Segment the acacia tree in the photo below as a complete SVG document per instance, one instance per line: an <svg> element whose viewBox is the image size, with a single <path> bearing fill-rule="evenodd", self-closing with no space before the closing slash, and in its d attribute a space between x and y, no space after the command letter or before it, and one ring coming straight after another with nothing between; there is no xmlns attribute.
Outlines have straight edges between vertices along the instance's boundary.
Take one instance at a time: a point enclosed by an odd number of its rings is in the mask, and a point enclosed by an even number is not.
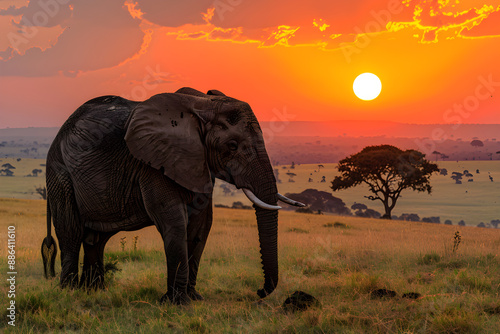
<svg viewBox="0 0 500 334"><path fill-rule="evenodd" d="M389 145L367 146L360 152L342 160L338 163L337 168L342 175L336 176L332 183L331 190L336 191L350 188L363 183L368 185L369 189L374 195L364 196L371 200L379 200L384 204L385 214L380 218L391 219L391 213L401 193L405 189L411 189L415 191L431 193L430 179L431 173L439 171L438 166L425 159L425 154L415 150L408 150L404 151L396 147Z"/></svg>

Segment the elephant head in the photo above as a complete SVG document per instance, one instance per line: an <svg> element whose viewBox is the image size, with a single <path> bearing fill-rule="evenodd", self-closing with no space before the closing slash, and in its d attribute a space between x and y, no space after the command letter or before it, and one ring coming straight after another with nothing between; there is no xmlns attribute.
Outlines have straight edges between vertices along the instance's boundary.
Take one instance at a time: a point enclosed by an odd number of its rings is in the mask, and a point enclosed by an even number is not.
<svg viewBox="0 0 500 334"><path fill-rule="evenodd" d="M128 119L125 140L132 155L154 168L163 170L164 174L185 188L197 193L212 194L213 188L212 177L220 178L242 189L249 199L253 202L256 213L263 267L265 279L264 288L258 291L259 297L264 297L276 288L278 281L277 229L279 207L276 201L281 200L296 206L305 206L279 194L276 187L276 182L271 164L265 148L262 132L258 122L250 106L246 103L227 96L218 91L212 90L206 94L190 88L183 88L174 93L158 94L137 105Z"/></svg>

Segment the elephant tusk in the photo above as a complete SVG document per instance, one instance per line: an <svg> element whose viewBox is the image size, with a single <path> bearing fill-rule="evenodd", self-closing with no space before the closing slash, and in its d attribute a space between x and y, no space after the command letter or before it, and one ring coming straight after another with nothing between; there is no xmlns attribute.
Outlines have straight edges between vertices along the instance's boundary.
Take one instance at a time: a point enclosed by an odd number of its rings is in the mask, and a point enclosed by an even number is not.
<svg viewBox="0 0 500 334"><path fill-rule="evenodd" d="M272 210L277 210L281 209L281 207L268 204L265 203L258 198L253 192L248 189L244 188L242 188L242 189L244 193L252 203L253 203L257 206L263 209Z"/></svg>
<svg viewBox="0 0 500 334"><path fill-rule="evenodd" d="M306 207L307 205L303 203L296 201L286 197L279 193L278 192L277 196L279 200L283 202L294 206L301 207Z"/></svg>

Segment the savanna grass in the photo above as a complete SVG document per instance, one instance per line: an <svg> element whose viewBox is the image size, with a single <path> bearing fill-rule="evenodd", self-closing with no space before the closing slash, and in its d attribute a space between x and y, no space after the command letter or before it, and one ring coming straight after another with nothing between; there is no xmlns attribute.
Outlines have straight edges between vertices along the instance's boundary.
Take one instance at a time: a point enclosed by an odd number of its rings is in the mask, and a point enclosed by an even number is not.
<svg viewBox="0 0 500 334"><path fill-rule="evenodd" d="M459 227L461 238L460 247L454 251L454 237L457 227L453 226L356 218L305 215L285 212L280 214L279 240L280 282L276 291L260 302L255 294L263 282L255 217L253 211L216 209L213 227L201 262L197 288L206 299L186 307L159 304L158 300L166 290L166 267L161 238L153 226L136 232L120 233L111 239L105 251L105 263L113 263L122 271L114 270L105 290L95 291L60 289L57 278L44 280L39 248L45 232L45 201L0 200L0 229L5 232L8 225L16 225L16 260L18 275L16 298L17 311L16 328L11 328L3 321L0 331L28 333L60 332L133 333L193 332L198 333L241 332L264 333L274 332L379 333L496 333L500 327L500 261L498 253L500 234L499 230ZM285 299L297 290L304 291L316 297L322 303L303 312L285 313L281 307ZM370 293L378 288L396 291L397 297L373 299ZM7 273L6 247L0 249L0 269ZM402 298L403 293L420 293L417 299ZM141 243L128 242L122 247L119 240L133 240L138 235ZM349 228L333 228L332 221L343 224ZM7 286L4 282L1 293L6 296ZM59 258L55 272L60 273Z"/></svg>

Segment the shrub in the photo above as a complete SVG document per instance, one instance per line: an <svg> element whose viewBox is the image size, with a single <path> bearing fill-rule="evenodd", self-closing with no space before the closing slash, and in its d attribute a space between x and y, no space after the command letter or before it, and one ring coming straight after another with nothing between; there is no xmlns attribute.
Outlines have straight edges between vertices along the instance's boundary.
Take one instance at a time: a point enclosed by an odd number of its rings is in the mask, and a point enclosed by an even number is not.
<svg viewBox="0 0 500 334"><path fill-rule="evenodd" d="M418 264L424 265L428 265L434 263L438 263L441 259L440 255L434 252L430 252L432 253L426 254L421 258L418 260Z"/></svg>
<svg viewBox="0 0 500 334"><path fill-rule="evenodd" d="M313 189L307 189L300 193L289 193L285 194L285 196L297 201L307 204L312 211L318 211L330 213L334 213L340 215L352 215L350 210L341 199L333 196L330 193ZM284 207L285 208L291 209L295 207L283 203Z"/></svg>
<svg viewBox="0 0 500 334"><path fill-rule="evenodd" d="M440 217L424 217L423 219L422 217L422 222L432 223L439 224L440 224Z"/></svg>
<svg viewBox="0 0 500 334"><path fill-rule="evenodd" d="M372 209L366 209L364 210L359 210L355 212L355 215L359 217L368 218L380 218L381 216L382 215L378 212Z"/></svg>
<svg viewBox="0 0 500 334"><path fill-rule="evenodd" d="M409 221L413 221L417 222L420 221L420 216L419 218L418 214L410 213L412 214L407 213L403 213L399 218L400 220Z"/></svg>
<svg viewBox="0 0 500 334"><path fill-rule="evenodd" d="M304 213L311 214L315 213L308 207L304 207L306 208L299 208L294 211L298 213Z"/></svg>

